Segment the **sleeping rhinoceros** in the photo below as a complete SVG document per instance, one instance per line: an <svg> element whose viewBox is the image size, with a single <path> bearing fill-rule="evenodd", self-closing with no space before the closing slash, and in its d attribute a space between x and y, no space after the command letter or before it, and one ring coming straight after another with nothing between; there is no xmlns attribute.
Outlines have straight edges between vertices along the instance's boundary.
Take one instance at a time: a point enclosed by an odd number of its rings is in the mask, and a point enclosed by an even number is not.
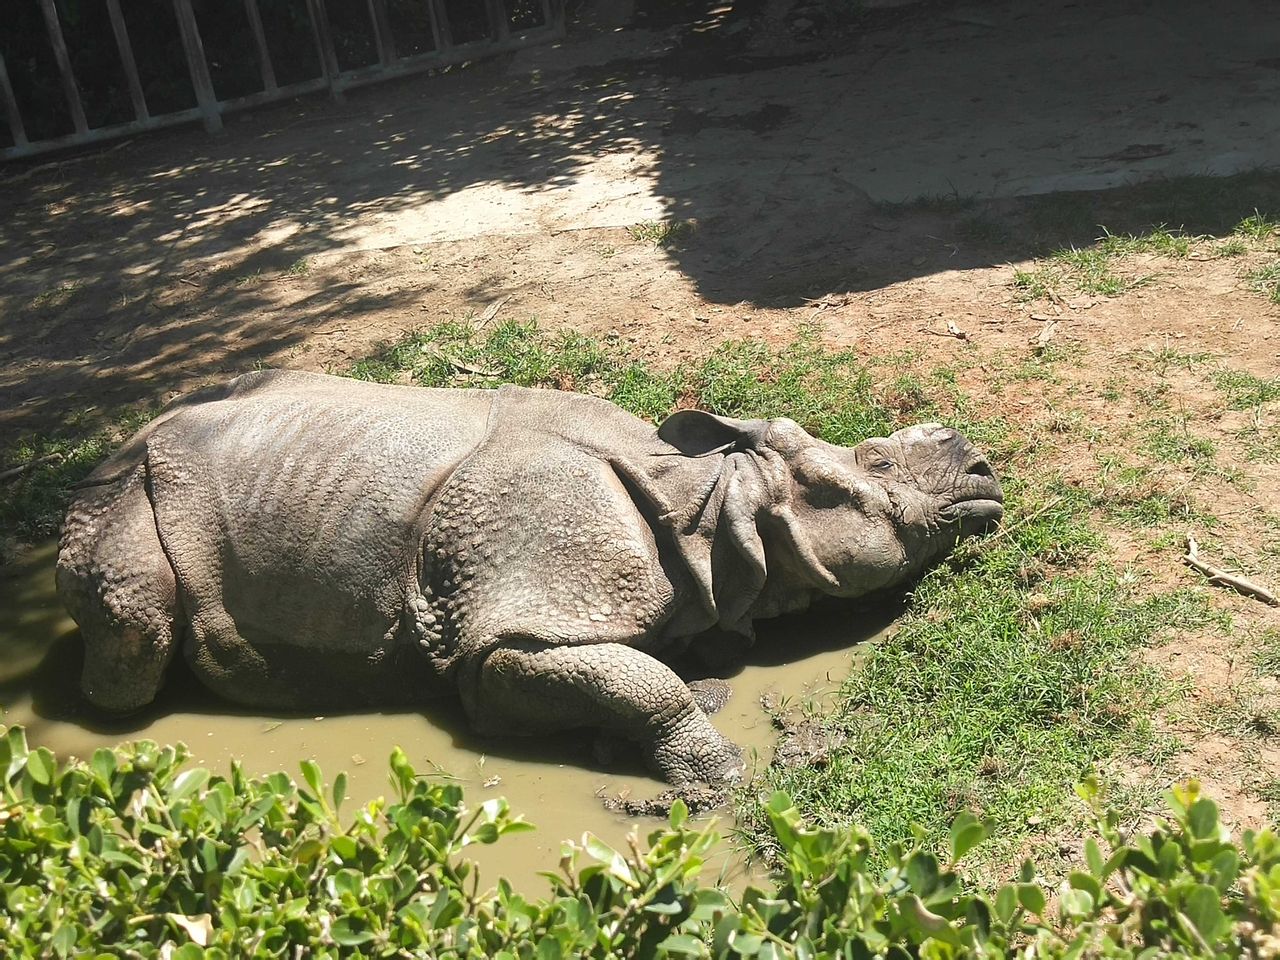
<svg viewBox="0 0 1280 960"><path fill-rule="evenodd" d="M956 431L928 423L846 448L816 440L789 419L739 421L685 409L654 427L603 400L572 393L507 386L496 390L386 386L298 372L266 371L178 400L86 479L68 513L58 562L57 587L87 643L82 689L101 708L124 712L150 703L178 646L200 681L225 698L263 708L404 703L451 685L481 733L525 735L573 727L595 727L639 742L652 768L671 782L730 779L741 770L740 751L714 728L686 685L661 659L711 627L750 636L754 620L804 608L818 595L850 597L902 582L1002 515L1002 490L986 460Z"/></svg>

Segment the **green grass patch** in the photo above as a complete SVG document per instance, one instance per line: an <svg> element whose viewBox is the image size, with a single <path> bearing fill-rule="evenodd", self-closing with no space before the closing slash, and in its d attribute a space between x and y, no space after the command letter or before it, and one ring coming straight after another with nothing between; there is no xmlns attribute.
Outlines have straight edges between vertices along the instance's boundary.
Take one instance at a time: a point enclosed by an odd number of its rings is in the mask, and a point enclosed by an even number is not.
<svg viewBox="0 0 1280 960"><path fill-rule="evenodd" d="M1243 240L1262 243L1273 239L1280 230L1280 220L1262 213L1255 209L1254 213L1242 219L1236 226L1233 231L1234 236Z"/></svg>
<svg viewBox="0 0 1280 960"><path fill-rule="evenodd" d="M1254 653L1254 661L1259 672L1266 676L1280 680L1280 629L1272 627L1264 630L1258 639Z"/></svg>
<svg viewBox="0 0 1280 960"><path fill-rule="evenodd" d="M1070 281L1083 293L1116 297L1146 281L1125 278L1112 271L1112 255L1102 246L1085 248L1072 247L1059 250L1051 258L1064 268Z"/></svg>
<svg viewBox="0 0 1280 960"><path fill-rule="evenodd" d="M1152 422L1149 426L1144 446L1147 453L1159 461L1197 468L1203 468L1213 463L1216 453L1216 446L1211 440L1191 434L1184 420L1163 419Z"/></svg>
<svg viewBox="0 0 1280 960"><path fill-rule="evenodd" d="M664 249L683 245L691 238L695 230L695 223L687 220L668 220L664 221L647 221L627 227L628 232L635 241L650 243Z"/></svg>
<svg viewBox="0 0 1280 960"><path fill-rule="evenodd" d="M1062 280L1061 272L1047 266L1038 266L1030 270L1014 269L1013 284L1021 300L1051 299L1057 296Z"/></svg>
<svg viewBox="0 0 1280 960"><path fill-rule="evenodd" d="M10 539L30 543L53 536L59 530L73 485L84 477L122 440L150 420L156 412L143 410L121 414L109 428L77 433L74 418L61 434L23 438L0 452L0 471L23 468L21 473L0 487L4 495L0 500L0 562L5 559L5 540Z"/></svg>
<svg viewBox="0 0 1280 960"><path fill-rule="evenodd" d="M789 791L804 814L822 823L860 822L882 841L907 840L918 824L929 833L942 829L958 809L971 809L993 821L1007 841L1004 854L1070 822L1070 805L1064 802L1073 781L1120 758L1160 759L1171 745L1151 728L1150 719L1166 691L1158 674L1135 664L1134 651L1178 621L1184 628L1212 616L1203 601L1183 596L1145 596L1139 585L1108 564L1099 538L1087 525L1087 504L1065 488L1048 497L1041 481L1025 484L1006 476L1009 509L1005 534L974 544L928 576L915 588L909 611L894 635L868 650L823 720L843 741L818 765L765 771L769 786ZM751 823L750 804L743 804L742 817Z"/></svg>
<svg viewBox="0 0 1280 960"><path fill-rule="evenodd" d="M1280 304L1280 260L1251 271L1245 275L1245 279L1250 289L1264 295L1273 303Z"/></svg>
<svg viewBox="0 0 1280 960"><path fill-rule="evenodd" d="M1226 397L1230 410L1248 410L1280 399L1280 377L1261 378L1245 371L1222 369L1215 373L1214 380L1217 387Z"/></svg>
<svg viewBox="0 0 1280 960"><path fill-rule="evenodd" d="M646 419L658 420L679 406L697 405L722 415L741 417L790 417L815 435L834 443L854 443L938 412L927 396L947 392L947 385L935 378L929 386L914 377L901 374L883 384L853 350L828 351L819 344L816 329L803 330L793 343L779 350L751 340L723 343L701 361L662 370L632 360L619 342L588 338L573 332L544 333L533 323L508 321L483 334L467 324L448 323L416 332L350 368L353 377L384 382L407 379L422 386L480 386L504 383L572 389L601 396Z"/></svg>
<svg viewBox="0 0 1280 960"><path fill-rule="evenodd" d="M1021 299L1028 300L1058 297L1064 285L1086 294L1116 297L1149 282L1153 278L1125 276L1115 270L1117 260L1137 254L1153 254L1184 259L1189 254L1193 238L1180 231L1161 226L1140 234L1113 234L1104 227L1102 236L1094 245L1081 247L1073 245L1057 249L1042 263L1030 270L1015 270L1013 283Z"/></svg>
<svg viewBox="0 0 1280 960"><path fill-rule="evenodd" d="M1184 258L1189 255L1192 239L1179 230L1170 230L1164 224L1144 234L1113 234L1104 228L1104 235L1099 242L1100 251L1107 256L1126 256L1138 254L1154 254L1178 258Z"/></svg>
<svg viewBox="0 0 1280 960"><path fill-rule="evenodd" d="M1250 251L1250 247L1247 241L1237 236L1232 236L1218 243L1213 251L1216 256L1224 258L1233 258L1242 256Z"/></svg>

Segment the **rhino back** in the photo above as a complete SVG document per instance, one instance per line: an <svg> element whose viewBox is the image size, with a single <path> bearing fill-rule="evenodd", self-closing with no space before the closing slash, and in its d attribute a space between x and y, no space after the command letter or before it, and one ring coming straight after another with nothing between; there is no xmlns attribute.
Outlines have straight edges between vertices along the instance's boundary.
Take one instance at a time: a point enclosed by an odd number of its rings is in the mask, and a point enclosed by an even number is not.
<svg viewBox="0 0 1280 960"><path fill-rule="evenodd" d="M424 514L432 494L485 435L492 392L391 387L317 375L275 373L237 380L225 398L185 408L147 437L147 464L161 539L178 576L185 607L207 669L236 683L236 673L267 669L278 656L337 655L384 659L391 646L408 585L415 577Z"/></svg>

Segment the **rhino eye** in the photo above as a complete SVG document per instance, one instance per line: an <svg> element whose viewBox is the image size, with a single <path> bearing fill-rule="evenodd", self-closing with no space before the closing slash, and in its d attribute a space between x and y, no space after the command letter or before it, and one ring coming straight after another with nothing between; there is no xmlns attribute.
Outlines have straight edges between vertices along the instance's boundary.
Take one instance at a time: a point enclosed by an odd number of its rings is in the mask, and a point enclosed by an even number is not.
<svg viewBox="0 0 1280 960"><path fill-rule="evenodd" d="M886 472L893 468L893 463L887 459L881 458L873 461L870 465L870 470L877 472Z"/></svg>

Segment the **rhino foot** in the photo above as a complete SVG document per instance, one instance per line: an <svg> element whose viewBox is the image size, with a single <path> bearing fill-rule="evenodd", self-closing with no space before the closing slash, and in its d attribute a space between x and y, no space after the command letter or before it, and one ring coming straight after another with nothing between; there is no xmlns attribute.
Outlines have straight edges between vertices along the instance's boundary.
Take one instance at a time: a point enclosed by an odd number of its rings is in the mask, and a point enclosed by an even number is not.
<svg viewBox="0 0 1280 960"><path fill-rule="evenodd" d="M721 710L727 703L732 693L732 687L726 680L715 678L707 678L690 681L686 684L697 706L707 715L713 715Z"/></svg>
<svg viewBox="0 0 1280 960"><path fill-rule="evenodd" d="M649 757L650 764L665 780L676 785L694 782L713 784L732 782L741 779L745 764L740 748L717 731L705 714L696 704L690 704L690 708L679 721L663 729L654 742Z"/></svg>

